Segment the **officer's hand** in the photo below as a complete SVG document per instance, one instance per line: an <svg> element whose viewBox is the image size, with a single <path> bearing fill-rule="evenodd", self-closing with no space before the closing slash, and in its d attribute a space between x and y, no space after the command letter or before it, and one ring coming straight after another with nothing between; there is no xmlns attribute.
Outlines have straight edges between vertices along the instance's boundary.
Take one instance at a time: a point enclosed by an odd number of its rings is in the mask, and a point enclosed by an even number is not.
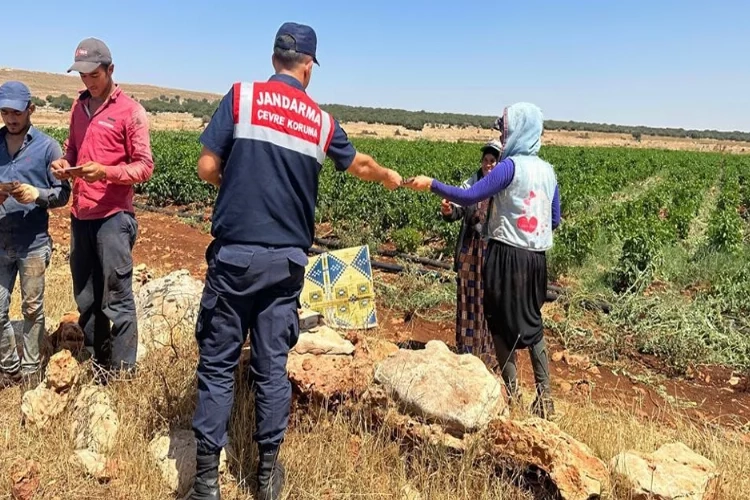
<svg viewBox="0 0 750 500"><path fill-rule="evenodd" d="M59 180L65 180L70 178L70 174L64 170L71 167L69 163L66 159L62 158L54 161L50 164L50 168L54 176Z"/></svg>
<svg viewBox="0 0 750 500"><path fill-rule="evenodd" d="M106 167L100 163L94 162L88 162L83 165L81 169L76 175L82 178L86 181L90 183L102 180L106 177Z"/></svg>
<svg viewBox="0 0 750 500"><path fill-rule="evenodd" d="M401 186L403 181L401 175L397 172L393 170L388 170L386 177L382 182L383 186L389 190L393 190Z"/></svg>
<svg viewBox="0 0 750 500"><path fill-rule="evenodd" d="M28 184L20 184L10 192L10 195L14 197L19 203L23 204L27 204L35 202L39 196L39 190L35 187Z"/></svg>
<svg viewBox="0 0 750 500"><path fill-rule="evenodd" d="M451 205L449 201L445 199L444 198L441 202L441 213L446 216L448 216L452 214L453 210Z"/></svg>
<svg viewBox="0 0 750 500"><path fill-rule="evenodd" d="M8 193L4 191L0 191L0 205L4 203L9 197L9 193Z"/></svg>

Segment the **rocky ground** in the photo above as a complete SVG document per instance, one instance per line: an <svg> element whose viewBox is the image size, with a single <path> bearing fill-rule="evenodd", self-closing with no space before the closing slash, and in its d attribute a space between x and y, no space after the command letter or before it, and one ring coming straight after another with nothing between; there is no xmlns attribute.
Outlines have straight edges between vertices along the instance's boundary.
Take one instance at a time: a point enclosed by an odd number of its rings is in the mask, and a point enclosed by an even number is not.
<svg viewBox="0 0 750 500"><path fill-rule="evenodd" d="M559 414L552 422L532 417L524 407L507 407L501 382L476 357L451 353L452 325L406 321L395 312L381 311L380 328L363 333L332 330L313 313L300 316L304 331L289 358L288 371L295 391L294 413L284 457L290 464L289 498L358 498L368 494L388 498L624 498L697 499L744 498L750 470L747 380L714 367L697 372L692 380L662 381L663 391L647 381L659 374L634 361L629 375L592 364L587 355L554 348L553 365ZM67 289L50 311L49 361L43 381L36 388L0 390L0 455L0 494L15 498L182 498L194 476L195 460L190 421L194 396L195 353L192 332L202 289L203 255L209 237L197 229L157 214L139 214L141 236L135 249L137 302L140 330L139 357L143 367L136 380L97 385L81 347L82 338L72 307ZM222 478L227 498L252 498L245 490L253 456L247 430L253 412L245 390L240 385L230 441L222 460ZM62 212L51 217L56 249L49 281L57 286L70 286L65 277L68 219ZM524 356L520 356L527 395L531 376ZM253 348L244 348L243 366Z"/></svg>

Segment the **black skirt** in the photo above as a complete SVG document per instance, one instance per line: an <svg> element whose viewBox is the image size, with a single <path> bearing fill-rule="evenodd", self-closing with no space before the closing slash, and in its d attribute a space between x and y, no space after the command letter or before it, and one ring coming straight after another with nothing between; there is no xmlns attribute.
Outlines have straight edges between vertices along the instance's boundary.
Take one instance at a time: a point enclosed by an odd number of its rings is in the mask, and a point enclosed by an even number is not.
<svg viewBox="0 0 750 500"><path fill-rule="evenodd" d="M546 252L531 251L511 246L495 240L490 239L484 269L484 311L489 330L495 338L499 337L505 342L508 349L529 347L540 341L543 336L543 324L541 310L546 298L547 278Z"/></svg>

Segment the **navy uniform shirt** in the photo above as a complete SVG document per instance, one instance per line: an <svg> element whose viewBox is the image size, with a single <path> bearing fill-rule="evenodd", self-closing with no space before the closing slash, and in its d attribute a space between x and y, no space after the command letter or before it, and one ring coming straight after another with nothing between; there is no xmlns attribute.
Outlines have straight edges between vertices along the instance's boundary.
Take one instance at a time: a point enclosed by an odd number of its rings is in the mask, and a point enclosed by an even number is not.
<svg viewBox="0 0 750 500"><path fill-rule="evenodd" d="M235 103L234 86L223 98L200 139L201 144L222 159L222 181L213 214L212 234L215 238L228 242L252 244L270 247L293 247L307 250L313 243L318 181L321 166L316 159L304 154L271 141L234 136L235 122L234 109ZM347 171L357 152L338 122L334 118L332 136L326 152L338 171ZM302 84L293 77L286 75L273 75L268 82L280 82L293 88L295 92L304 92Z"/></svg>
<svg viewBox="0 0 750 500"><path fill-rule="evenodd" d="M0 128L0 182L9 182L16 181L36 187L39 191L39 199L34 203L22 204L9 196L0 207L0 249L22 252L35 250L48 243L49 239L48 228L48 209L63 206L68 202L71 189L68 181L61 181L54 177L49 167L50 163L62 157L61 145L55 140L32 126L27 132L23 145L15 155L10 156L6 141L7 128Z"/></svg>

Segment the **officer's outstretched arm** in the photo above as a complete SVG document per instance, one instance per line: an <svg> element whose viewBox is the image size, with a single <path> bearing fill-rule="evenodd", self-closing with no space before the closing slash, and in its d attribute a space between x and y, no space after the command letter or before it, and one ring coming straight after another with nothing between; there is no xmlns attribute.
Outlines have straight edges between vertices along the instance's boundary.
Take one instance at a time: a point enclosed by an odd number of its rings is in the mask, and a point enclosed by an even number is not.
<svg viewBox="0 0 750 500"><path fill-rule="evenodd" d="M221 164L222 162L220 157L204 146L202 149L198 162L198 174L201 179L218 187L221 183Z"/></svg>
<svg viewBox="0 0 750 500"><path fill-rule="evenodd" d="M363 153L357 152L352 163L346 171L362 180L382 183L387 189L392 190L398 188L402 183L402 179L398 172L381 166L371 157Z"/></svg>

